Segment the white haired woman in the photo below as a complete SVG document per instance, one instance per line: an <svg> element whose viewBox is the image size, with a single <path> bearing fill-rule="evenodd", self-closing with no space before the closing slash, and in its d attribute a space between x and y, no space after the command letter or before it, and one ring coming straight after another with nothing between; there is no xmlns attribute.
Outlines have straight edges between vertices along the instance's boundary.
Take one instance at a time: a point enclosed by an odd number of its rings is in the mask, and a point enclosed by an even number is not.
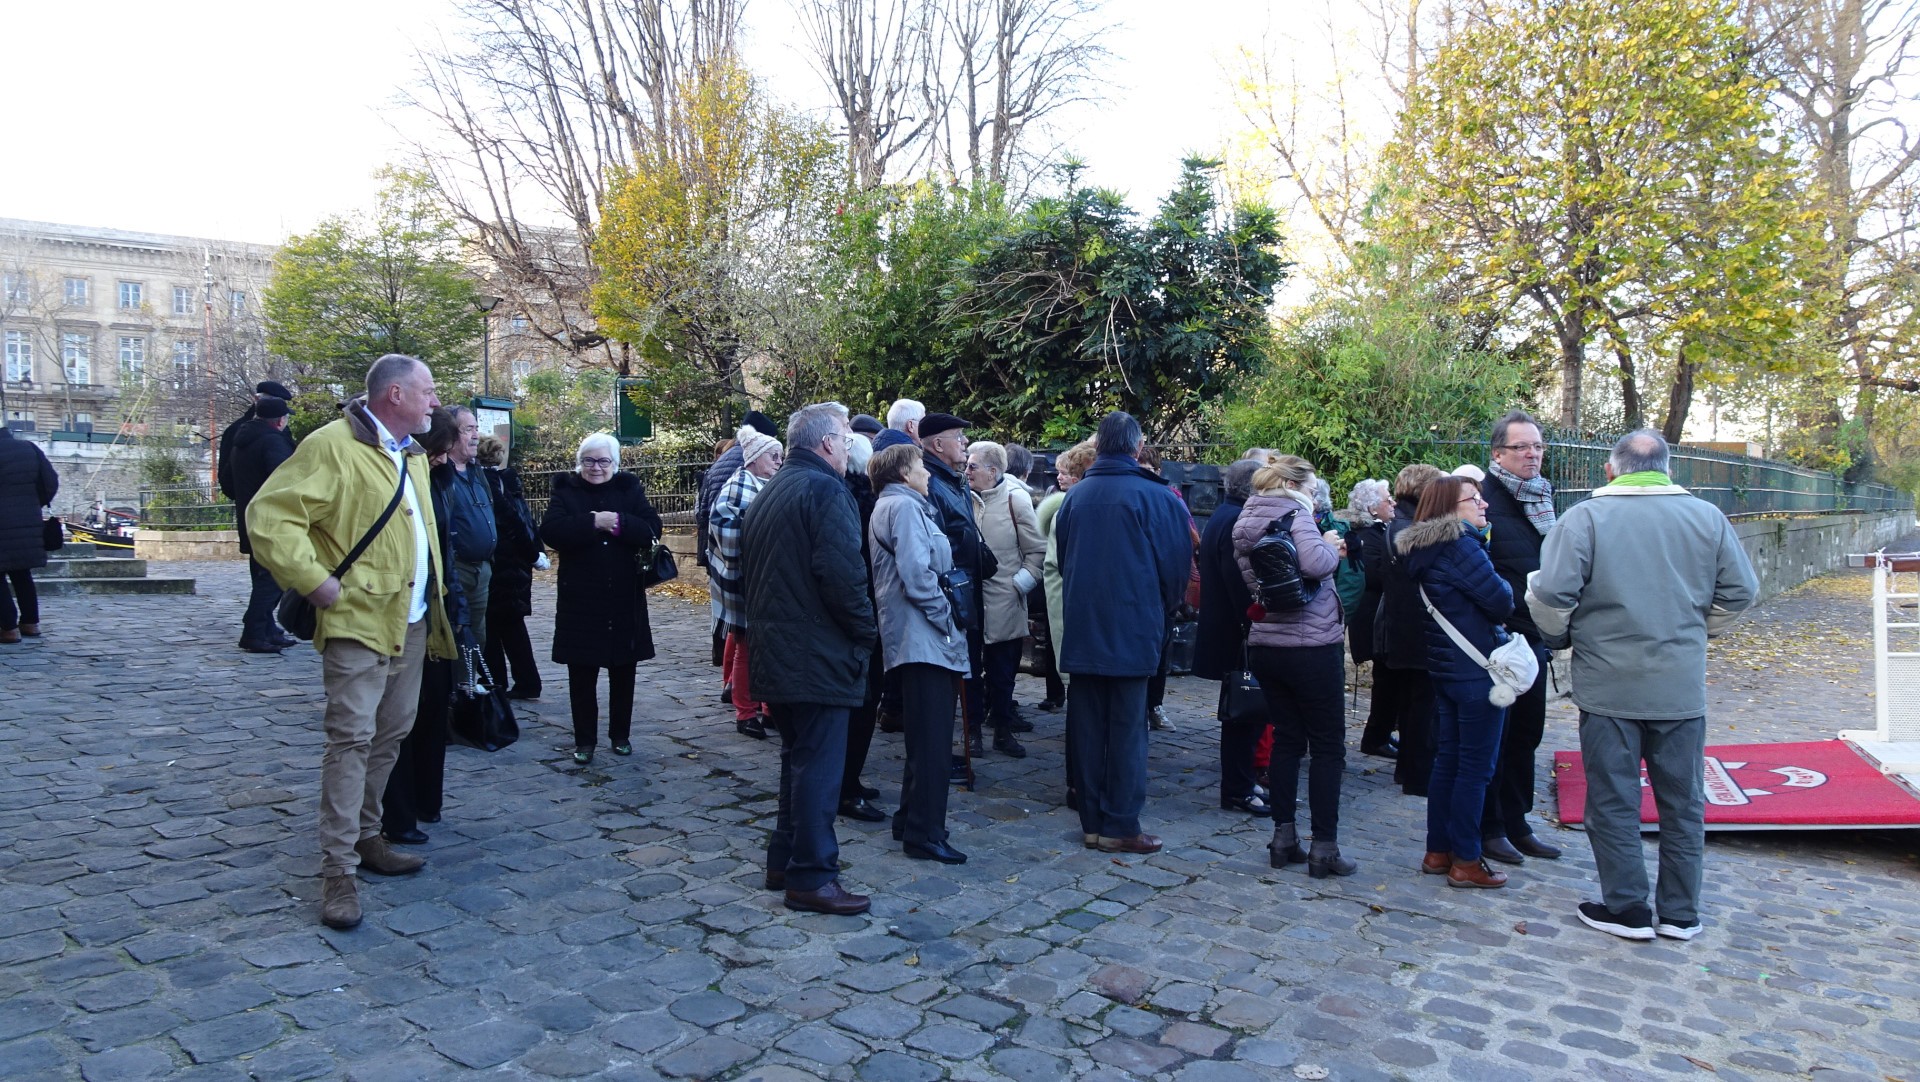
<svg viewBox="0 0 1920 1082"><path fill-rule="evenodd" d="M981 584L984 669L981 682L985 701L967 712L974 725L983 714L992 720L995 750L1014 758L1024 758L1026 753L1014 734L1032 727L1021 720L1013 697L1017 671L1029 625L1027 594L1040 584L1047 543L1040 532L1031 495L1024 482L1006 474L1007 454L1000 443L975 441L968 448L967 480L978 501L975 513L982 538L994 553L999 568L994 576Z"/></svg>
<svg viewBox="0 0 1920 1082"><path fill-rule="evenodd" d="M737 733L757 739L766 739L765 706L752 700L749 692L744 585L741 566L741 537L746 511L765 483L785 460L779 441L743 425L736 437L744 463L722 486L711 507L707 522L710 606L713 617L726 638L723 679L731 691Z"/></svg>
<svg viewBox="0 0 1920 1082"><path fill-rule="evenodd" d="M574 762L584 766L592 761L597 742L598 714L596 686L601 669L607 672L609 695L607 735L615 755L630 755L636 665L655 656L639 562L661 535L661 522L637 476L618 470L619 447L612 435L597 433L584 438L576 454L576 473L557 475L541 528L541 539L559 555L553 660L568 668L570 702L575 739Z"/></svg>

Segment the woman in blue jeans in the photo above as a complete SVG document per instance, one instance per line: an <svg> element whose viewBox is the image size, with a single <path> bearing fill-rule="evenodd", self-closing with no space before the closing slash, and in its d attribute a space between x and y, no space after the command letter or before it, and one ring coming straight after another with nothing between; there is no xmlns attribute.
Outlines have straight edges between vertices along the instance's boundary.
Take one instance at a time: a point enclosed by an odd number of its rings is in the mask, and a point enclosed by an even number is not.
<svg viewBox="0 0 1920 1082"><path fill-rule="evenodd" d="M1421 872L1446 876L1450 887L1498 888L1508 880L1483 860L1481 820L1486 788L1493 774L1506 712L1489 701L1493 679L1459 647L1430 613L1424 619L1429 668L1434 693L1433 734L1435 756L1428 791L1428 832ZM1494 569L1480 533L1486 528L1486 504L1472 480L1448 475L1430 482L1421 493L1412 525L1400 532L1394 543L1430 606L1485 657L1508 639L1502 624L1513 613L1512 591Z"/></svg>

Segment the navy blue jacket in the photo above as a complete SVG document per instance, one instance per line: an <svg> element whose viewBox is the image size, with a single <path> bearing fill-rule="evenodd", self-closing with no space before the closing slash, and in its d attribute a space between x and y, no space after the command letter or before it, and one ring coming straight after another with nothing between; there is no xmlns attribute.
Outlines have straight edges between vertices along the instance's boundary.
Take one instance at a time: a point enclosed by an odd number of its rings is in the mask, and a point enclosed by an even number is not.
<svg viewBox="0 0 1920 1082"><path fill-rule="evenodd" d="M873 438L872 442L874 451L878 452L892 446L914 443L914 439L904 431L889 428L884 430Z"/></svg>
<svg viewBox="0 0 1920 1082"><path fill-rule="evenodd" d="M1063 589L1060 670L1071 674L1146 678L1159 673L1171 615L1184 597L1193 557L1188 517L1180 500L1169 499L1165 480L1127 456L1101 455L1068 494L1054 521L1054 540Z"/></svg>
<svg viewBox="0 0 1920 1082"><path fill-rule="evenodd" d="M34 443L13 437L0 421L0 571L32 569L47 566L47 558L40 507L51 504L59 488L59 477L44 454Z"/></svg>
<svg viewBox="0 0 1920 1082"><path fill-rule="evenodd" d="M1480 538L1456 515L1409 524L1396 535L1395 545L1413 582L1424 589L1433 606L1485 656L1509 638L1502 625L1513 612L1513 592L1497 573ZM1433 680L1489 681L1484 669L1466 656L1421 606L1420 612L1427 645L1428 670Z"/></svg>
<svg viewBox="0 0 1920 1082"><path fill-rule="evenodd" d="M1233 547L1232 533L1245 504L1239 500L1228 500L1217 506L1202 533L1198 558L1201 598L1192 673L1206 679L1223 680L1227 673L1244 668L1246 610L1253 600L1240 571Z"/></svg>
<svg viewBox="0 0 1920 1082"><path fill-rule="evenodd" d="M698 488L695 512L696 540L696 560L703 567L707 567L707 555L710 544L709 519L712 507L725 484L744 464L744 452L737 444L720 455L703 476Z"/></svg>

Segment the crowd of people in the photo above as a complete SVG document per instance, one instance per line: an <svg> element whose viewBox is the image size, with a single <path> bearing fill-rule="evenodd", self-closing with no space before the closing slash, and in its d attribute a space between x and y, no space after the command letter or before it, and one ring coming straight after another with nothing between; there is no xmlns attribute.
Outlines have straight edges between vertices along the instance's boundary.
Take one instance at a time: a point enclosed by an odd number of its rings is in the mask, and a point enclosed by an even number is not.
<svg viewBox="0 0 1920 1082"><path fill-rule="evenodd" d="M1646 431L1622 439L1597 496L1557 516L1539 423L1517 411L1495 424L1486 467L1417 465L1355 485L1337 513L1313 462L1258 448L1222 471L1223 498L1201 529L1130 415L1110 412L1090 438L1055 457L1051 491L1039 487L1025 448L969 439L970 421L902 398L881 422L830 402L803 407L780 428L757 412L718 450L696 500L697 557L708 573L715 663L740 735L780 741L779 809L766 846L765 884L794 909L849 914L871 903L841 886L834 818L888 819L862 778L874 731L901 733L905 753L892 833L907 858L964 864L947 826L947 796L988 753L1021 759L1031 725L1014 699L1015 674L1028 651L1047 688L1043 712L1065 707L1065 801L1078 815L1087 849L1149 855L1164 845L1144 824L1150 730L1172 726L1161 705L1177 623L1197 620L1193 673L1220 682L1220 808L1272 820L1269 863L1326 878L1358 870L1339 846L1349 665L1372 665L1373 698L1358 751L1395 760L1397 783L1428 800L1422 871L1457 887L1500 888L1513 865L1561 856L1531 825L1549 649L1571 645L1603 900L1581 906L1582 921L1632 939L1697 933L1705 635L1753 600L1753 574L1723 516L1667 479L1665 441ZM470 410L441 408L426 365L401 355L381 358L342 418L305 439L246 495L254 566L314 604L328 696L322 790L323 922L341 928L360 921L355 869L406 875L424 862L392 845L421 842L440 811L448 694L482 655L521 699L542 691L526 629L532 568L551 548L559 565L552 661L567 668L576 764L590 764L600 742L599 680L608 688L605 738L615 756L631 756L636 664L655 655L645 593L663 522L610 436L588 436L535 527L514 474L479 437ZM1638 853L1638 760L1643 754L1662 810L1661 879L1651 899ZM243 649L278 643L251 607ZM274 428L271 394L247 423ZM1306 820L1297 817L1304 764Z"/></svg>

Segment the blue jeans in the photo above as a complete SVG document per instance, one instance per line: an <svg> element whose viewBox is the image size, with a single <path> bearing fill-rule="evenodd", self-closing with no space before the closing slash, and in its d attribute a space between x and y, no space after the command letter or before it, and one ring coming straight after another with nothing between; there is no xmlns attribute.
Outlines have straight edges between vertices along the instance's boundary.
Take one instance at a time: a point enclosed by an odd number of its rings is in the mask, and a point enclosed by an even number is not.
<svg viewBox="0 0 1920 1082"><path fill-rule="evenodd" d="M1451 853L1456 862L1480 861L1482 854L1482 815L1487 787L1495 768L1506 711L1488 701L1491 678L1460 682L1435 678L1432 731L1436 751L1427 794L1428 810L1427 851Z"/></svg>
<svg viewBox="0 0 1920 1082"><path fill-rule="evenodd" d="M1066 721L1070 777L1077 792L1083 833L1118 838L1141 834L1140 817L1146 796L1147 728L1147 678L1072 674L1068 692Z"/></svg>
<svg viewBox="0 0 1920 1082"><path fill-rule="evenodd" d="M785 873L788 890L813 891L837 880L839 872L837 839L833 826L841 793L849 715L849 708L801 703L769 703L769 712L782 740L777 823L767 842L767 870Z"/></svg>

